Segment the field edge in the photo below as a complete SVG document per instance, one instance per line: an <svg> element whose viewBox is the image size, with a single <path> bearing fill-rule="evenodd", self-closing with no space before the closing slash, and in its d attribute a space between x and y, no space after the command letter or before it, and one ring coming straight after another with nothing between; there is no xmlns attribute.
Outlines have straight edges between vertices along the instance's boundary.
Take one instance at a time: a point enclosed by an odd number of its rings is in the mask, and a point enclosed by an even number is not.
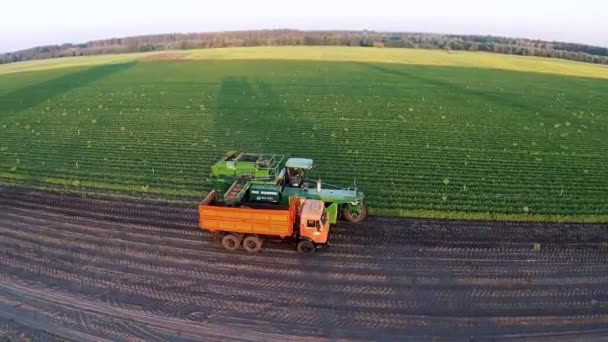
<svg viewBox="0 0 608 342"><path fill-rule="evenodd" d="M109 187L103 187L96 183L88 185L77 186L67 179L55 179L51 182L33 184L29 184L17 179L6 179L0 178L0 187L11 187L23 190L46 191L80 195L106 197L119 200L140 200L144 199L149 202L158 202L178 204L191 204L195 206L198 200L202 200L208 192L184 191L169 191L160 188L148 189L144 191L135 189L129 186L116 185ZM527 213L516 214L512 213L448 211L420 209L393 209L369 207L367 212L373 216L431 219L448 220L483 221L518 222L563 223L579 223L608 224L608 215L554 215Z"/></svg>
<svg viewBox="0 0 608 342"><path fill-rule="evenodd" d="M451 67L485 69L546 74L608 80L608 66L561 59L529 56L510 55L478 51L448 51L432 49L388 48L317 46L260 46L258 47L239 47L143 52L58 58L9 63L0 66L0 75L61 68L89 66L129 62L139 62L143 63L158 62L193 61L228 60L232 61L259 60L304 61L360 63L383 63L401 65Z"/></svg>
<svg viewBox="0 0 608 342"><path fill-rule="evenodd" d="M420 209L418 210L396 209L369 208L369 213L376 216L435 219L478 221L493 221L516 222L530 222L553 223L593 223L597 224L608 223L608 215L565 215L527 214L498 213L486 212L471 212L451 211L429 210Z"/></svg>

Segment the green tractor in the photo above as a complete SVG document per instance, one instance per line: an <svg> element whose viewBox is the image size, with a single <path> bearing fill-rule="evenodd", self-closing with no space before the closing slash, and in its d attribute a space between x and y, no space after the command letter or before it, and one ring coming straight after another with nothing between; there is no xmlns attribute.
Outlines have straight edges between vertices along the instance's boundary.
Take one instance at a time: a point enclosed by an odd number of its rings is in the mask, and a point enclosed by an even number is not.
<svg viewBox="0 0 608 342"><path fill-rule="evenodd" d="M306 174L312 169L313 163L312 159L296 158L288 158L284 155L243 153L235 151L230 151L211 167L211 178L213 182L213 188L217 193L219 198L228 206L253 206L262 207L266 205L288 205L291 197L296 196L303 198L317 199L324 202L332 224L337 222L340 216L351 222L360 222L367 216L367 207L363 204L364 194L355 187L343 188L322 184L320 179L313 181L306 178Z"/></svg>

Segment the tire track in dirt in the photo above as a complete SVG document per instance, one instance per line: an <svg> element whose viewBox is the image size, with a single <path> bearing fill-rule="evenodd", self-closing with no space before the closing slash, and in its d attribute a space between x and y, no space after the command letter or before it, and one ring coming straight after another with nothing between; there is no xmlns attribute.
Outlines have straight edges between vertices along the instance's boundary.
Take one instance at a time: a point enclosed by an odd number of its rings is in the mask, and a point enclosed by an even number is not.
<svg viewBox="0 0 608 342"><path fill-rule="evenodd" d="M608 290L602 287L575 290L553 289L529 290L525 296L534 299L542 299L544 304L552 304L553 309L562 305L570 307L571 312L578 311L588 313L593 312L593 308L583 299L589 296L608 298ZM183 284L163 280L161 285L152 286L155 292L149 295L139 290L133 292L130 287L123 290L119 285L114 286L112 290L119 290L133 296L143 296L147 298L162 301L167 308L173 306L166 303L176 303L180 305L185 305L198 299L202 303L211 300L207 298L200 298L201 294L196 291L188 291L188 287ZM377 312L389 312L398 313L404 309L415 307L421 311L423 303L416 303L415 298L388 301L382 297L372 300L350 300L346 307L328 301L325 305L331 305L337 310L365 310ZM209 308L214 309L224 309L227 304L239 305L244 312L248 305L247 301L258 299L269 304L268 293L259 293L253 290L245 291L241 289L223 285L220 291L212 294L212 298L221 300L223 305ZM489 313L493 309L507 314L512 307L513 294L522 297L518 290L503 290L494 290L476 291L472 296L488 302L484 306ZM55 269L54 273L44 271L52 267L51 263L39 262L35 269L30 271L53 278L60 272L60 280L71 283L76 276L68 273L75 265L65 265L68 269ZM100 288L105 288L102 279L108 279L108 275L96 270L80 271L80 281L86 281L85 276L96 281L88 281L78 285ZM28 255L25 251L20 254L21 259L29 260L25 267L17 265L24 260L11 260L5 265L7 272L14 268L25 269L28 264L34 262L35 257ZM139 289L144 288L147 284L145 280L148 275L133 273L133 281L137 280L137 284L128 285ZM118 284L125 283L123 278L128 275L111 272L110 276L114 276L114 281ZM444 292L444 296L453 302L459 294L449 290ZM292 301L292 307L297 308L302 305L311 305L311 303ZM157 297L157 293L167 294L171 297ZM410 290L410 294L402 293L403 297L414 297ZM562 297L570 298L570 302L562 303ZM523 312L525 308L521 304L517 312ZM226 294L231 295L232 299L221 298ZM533 306L535 302L527 302L526 306ZM105 280L105 286L109 284L111 280ZM246 302L239 303L239 297ZM279 304L273 300L274 307ZM464 314L468 311L460 309ZM204 294L209 294L209 288ZM474 314L469 310L468 315ZM449 312L445 314L455 314Z"/></svg>
<svg viewBox="0 0 608 342"><path fill-rule="evenodd" d="M177 336L181 336L188 339L197 340L208 338L250 341L269 340L275 340L280 341L285 340L283 336L261 331L253 331L234 326L229 329L220 324L209 322L197 322L153 315L139 310L119 308L98 302L93 302L85 298L73 296L54 289L44 288L35 285L22 283L21 281L12 279L8 281L1 278L0 287L3 292L11 293L16 297L25 298L32 303L37 301L54 305L58 305L78 311L100 315L112 319L123 320L162 330L170 329Z"/></svg>
<svg viewBox="0 0 608 342"><path fill-rule="evenodd" d="M494 248L491 246L472 246L462 245L437 247L439 246L427 246L427 249L433 249L433 253L455 251L462 254L466 247L470 253L478 253L488 255L488 251L496 250L491 255L499 257L503 260L511 259L511 255L519 256L523 256L522 251L528 251L530 256L536 255L541 256L544 254L539 254L532 251L532 244L524 243L519 244L513 243L508 243L503 246L495 244ZM597 249L602 246L597 243L593 244L591 243L555 244L550 243L543 244L543 248L551 250L557 248L562 249L561 253L564 254L567 250L562 250L567 247L570 251L579 257L583 257L580 253L595 253L590 249ZM424 255L419 248L415 248L415 246L403 246L400 244L384 244L380 250L374 250L375 253L374 258L381 256L388 257L387 253L391 253L395 256L394 249L402 253L404 249L415 253L416 258L422 258ZM337 250L341 253L337 256L344 256L349 249L360 249L360 245L346 244L338 242L333 244L335 248L331 250ZM352 253L350 263L356 262L358 258L370 258L369 252L367 255ZM330 258L335 255L330 251L324 255ZM379 244L375 244L371 246L379 246Z"/></svg>
<svg viewBox="0 0 608 342"><path fill-rule="evenodd" d="M331 248L312 258L302 257L285 244L269 243L263 252L255 255L225 252L210 242L208 234L196 229L196 206L122 201L43 192L21 192L12 190L0 194L3 213L0 217L0 262L3 274L26 287L34 282L41 291L52 291L116 311L100 313L62 303L32 302L30 312L47 310L55 325L47 329L66 328L112 339L159 340L169 337L191 339L189 335L174 336L171 324L151 325L136 319L127 319L128 323L118 323L129 313L195 324L213 324L246 333L240 339L256 339L250 333L258 327L264 338L358 338L391 339L407 336L454 336L455 328L464 337L500 336L517 338L523 336L602 336L608 319L608 256L601 243L607 240L607 227L600 225L556 225L372 218L362 225L339 224L334 230ZM541 251L532 251L533 242L542 244ZM0 294L7 290L0 282ZM0 306L0 319L5 315Z"/></svg>
<svg viewBox="0 0 608 342"><path fill-rule="evenodd" d="M121 254L123 248L117 248L113 247L115 244L111 242L106 246L101 244L99 240L92 239L91 241L84 240L88 244L88 248L93 253L104 254L108 249L113 254ZM78 236L70 234L64 237L61 232L54 236L55 245L49 248L55 248L61 244L63 244L64 239L68 238L70 239L79 240ZM260 267L256 264L254 265L246 265L241 267L242 269L249 268L253 268L258 272L262 272L270 268ZM608 266L599 263L595 268L596 274L604 274ZM291 269L283 271L281 277L300 274L301 271ZM134 237L139 240L135 246L130 246L129 250L136 251L141 250L140 246L143 238L139 236ZM587 265L574 267L572 270L577 272L582 271L588 272L591 266ZM54 229L50 227L40 227L38 229L40 233L50 234ZM239 267L241 264L232 262L223 264L226 267ZM6 234L10 234L18 230L16 225L12 230L11 227L7 227ZM550 269L540 271L547 272L552 270L548 267L557 261L545 262L545 266ZM31 227L18 226L22 228L19 234L23 234L26 231L32 229ZM279 264L274 264L275 267L270 271L276 272L283 268ZM189 241L186 248L198 247L195 242ZM138 258L132 253L125 255L126 259ZM352 272L342 276L345 278L351 278L355 276ZM179 262L184 261L189 258L183 256L181 258L173 262ZM464 269L460 270L456 270L453 272L466 273L468 269ZM215 259L214 264L217 267L223 263ZM139 259L149 258L150 254L155 253L152 251L147 255L145 255ZM562 266L559 270L560 274L564 274L565 269ZM40 235L35 232L35 237L30 237L30 240L38 238ZM156 244L156 239L151 244L153 248L158 248ZM418 269L420 271L422 270L421 263L417 263ZM96 252L97 247L104 247L103 250ZM375 270L366 270L366 274L369 274ZM593 260L592 256L591 256L583 261ZM339 280L334 272L334 280ZM168 258L164 258L164 263L168 262ZM61 227L66 228L68 224L65 224ZM201 260L195 257L194 261ZM526 261L522 261L522 263L528 263L527 259ZM291 263L286 266L291 268ZM336 267L336 272L341 272ZM536 260L536 262L543 262L540 260ZM348 270L357 271L351 268ZM38 240L39 245L42 241ZM85 245L79 245L80 248ZM564 264L563 260L560 264ZM433 271L437 271L434 267ZM22 240L25 237L21 236ZM86 237L89 235L82 235ZM208 248L212 246L205 246ZM455 268L453 264L451 267ZM143 247L147 247L144 244ZM186 249L184 250L188 251L190 250ZM344 268L341 265L340 268ZM183 245L181 248L184 249Z"/></svg>
<svg viewBox="0 0 608 342"><path fill-rule="evenodd" d="M602 287L602 283L594 288L590 286L589 281L587 289L576 291L571 291L568 289L555 289L552 287L530 287L526 296L534 298L535 297L556 297L558 298L567 295L571 297L600 296L606 297L606 289ZM359 293L360 298L355 300L349 299L349 309L378 307L386 309L394 307L394 302L400 298L395 295L397 288L392 288L393 291L388 291L383 294L374 296L369 296ZM502 289L478 291L473 294L481 298L486 297L490 298L494 297L493 303L488 303L485 305L489 307L492 305L498 306L501 304L495 302L502 297L507 303L512 299L510 293L517 293L516 290L500 288ZM156 273L150 272L146 269L130 268L121 272L131 271L136 276L158 279L162 278L166 269ZM230 281L221 283L214 285L228 293L232 292L230 286L239 283L246 284L246 281L237 282L232 279ZM296 294L302 295L302 289L295 290L287 284L282 284L281 291L293 295L292 302L297 305L297 301L293 300ZM266 291L260 294L250 290L244 298L254 300L258 295L263 301ZM407 293L402 289L399 294L402 297L408 297L412 296L412 290L407 288ZM21 248L20 258L26 257L29 251ZM173 284L169 286L171 290L176 290L180 288L180 284ZM102 270L106 267L110 267L112 263L104 265L96 265L96 267ZM94 279L102 279L102 274L93 274ZM4 250L4 254L15 253L17 252ZM210 278L202 278L210 282L217 283ZM118 281L120 279L119 274L113 273ZM53 260L61 261L61 258L53 257ZM244 295L238 291L232 295ZM333 289L338 293L344 289ZM578 306L583 306L588 304L581 302ZM47 267L52 267L52 263L48 263ZM13 265L19 261L9 262ZM193 277L187 276L189 282ZM599 281L605 282L605 277ZM401 298L402 304L406 298ZM70 267L74 267L78 265L70 265ZM218 296L224 293L218 292ZM394 298L385 298L389 296ZM263 285L268 286L265 282ZM39 264L43 263L39 260Z"/></svg>
<svg viewBox="0 0 608 342"><path fill-rule="evenodd" d="M60 239L63 237L59 236L57 242L60 243L61 243L62 240ZM563 272L564 270L562 267L561 271ZM238 267L238 264L234 264L237 265ZM10 232L11 231L7 232L10 233Z"/></svg>
<svg viewBox="0 0 608 342"><path fill-rule="evenodd" d="M369 244L376 243L385 243L406 238L410 244L439 242L444 245L449 235L451 241L461 241L465 243L495 242L502 244L510 242L544 243L605 242L608 231L608 226L599 224L575 224L571 223L559 224L495 222L458 221L388 218L374 217L362 224L355 225L343 222L334 229L336 239L343 235L349 241ZM67 214L81 215L85 213L90 218L96 215L112 220L123 220L128 223L137 223L147 217L152 225L162 225L162 217L169 217L173 223L180 222L185 227L197 226L196 201L189 205L163 204L147 201L142 202L120 201L120 207L116 207L116 201L108 198L95 198L48 192L26 192L19 190L10 190L5 192L0 200L10 203L46 205L56 211L63 211ZM374 230L374 234L367 234L370 228Z"/></svg>

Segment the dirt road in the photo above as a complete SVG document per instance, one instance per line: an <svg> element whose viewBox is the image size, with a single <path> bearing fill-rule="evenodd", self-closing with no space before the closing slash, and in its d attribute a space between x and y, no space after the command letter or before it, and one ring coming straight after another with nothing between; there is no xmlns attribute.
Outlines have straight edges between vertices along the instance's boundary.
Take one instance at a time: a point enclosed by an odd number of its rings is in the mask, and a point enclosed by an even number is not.
<svg viewBox="0 0 608 342"><path fill-rule="evenodd" d="M297 254L291 245L279 243L266 244L262 253L227 252L212 243L210 237L196 226L197 214L195 206L122 201L0 188L0 339L26 336L35 339L182 341L197 340L308 340L321 339L386 340L439 337L462 340L483 340L490 337L517 338L525 336L550 341L558 339L608 339L608 226L602 225L497 223L384 218L371 218L361 225L338 224L333 233L331 247L311 257Z"/></svg>

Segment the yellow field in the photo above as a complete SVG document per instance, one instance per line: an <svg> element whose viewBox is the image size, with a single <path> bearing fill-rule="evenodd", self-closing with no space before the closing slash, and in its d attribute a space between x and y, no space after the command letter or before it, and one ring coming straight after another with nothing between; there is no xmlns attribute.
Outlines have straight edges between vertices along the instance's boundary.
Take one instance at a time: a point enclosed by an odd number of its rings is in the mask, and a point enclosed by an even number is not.
<svg viewBox="0 0 608 342"><path fill-rule="evenodd" d="M100 65L132 61L151 53L133 53L131 54L114 54L90 56L57 58L40 60L36 60L21 62L5 64L0 65L0 75L5 74L26 71L44 70L68 67Z"/></svg>
<svg viewBox="0 0 608 342"><path fill-rule="evenodd" d="M608 79L608 66L556 59L507 55L490 53L457 51L448 52L440 50L385 48L339 47L257 47L255 48L235 48L196 50L186 51L185 57L189 59L283 59L306 60L344 61L391 63L485 68L532 72L537 72Z"/></svg>
<svg viewBox="0 0 608 342"><path fill-rule="evenodd" d="M475 52L410 49L381 48L343 47L255 47L253 48L228 48L124 54L65 58L24 62L0 65L0 75L8 73L76 66L96 65L137 60L142 61L183 59L196 60L228 60L257 59L302 60L369 62L426 65L483 68L545 73L574 76L608 79L608 66L556 59Z"/></svg>

